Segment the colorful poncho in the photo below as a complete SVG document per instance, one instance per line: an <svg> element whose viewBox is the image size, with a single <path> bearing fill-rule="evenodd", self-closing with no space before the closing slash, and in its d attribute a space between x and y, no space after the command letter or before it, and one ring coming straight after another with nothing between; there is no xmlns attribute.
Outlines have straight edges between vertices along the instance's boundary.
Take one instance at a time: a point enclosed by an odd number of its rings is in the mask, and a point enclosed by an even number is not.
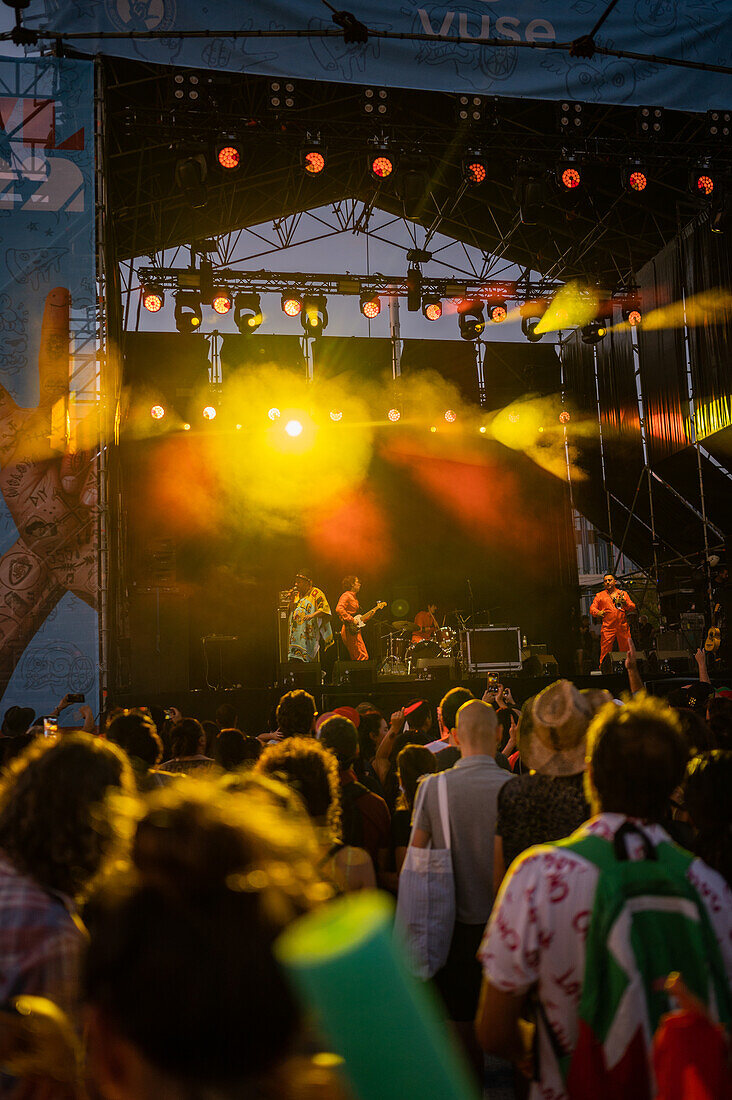
<svg viewBox="0 0 732 1100"><path fill-rule="evenodd" d="M328 602L322 590L314 587L295 605L290 617L288 659L295 659L307 662L317 661L321 642L321 639L326 649L334 642L330 619L331 614ZM313 615L316 611L321 613L322 617L305 621L305 616Z"/></svg>

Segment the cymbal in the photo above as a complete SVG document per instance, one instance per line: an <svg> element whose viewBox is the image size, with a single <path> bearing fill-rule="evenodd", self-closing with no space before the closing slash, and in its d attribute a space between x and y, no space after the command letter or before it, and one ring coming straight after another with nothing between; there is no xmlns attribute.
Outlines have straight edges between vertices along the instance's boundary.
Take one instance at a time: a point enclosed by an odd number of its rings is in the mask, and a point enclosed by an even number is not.
<svg viewBox="0 0 732 1100"><path fill-rule="evenodd" d="M398 630L405 630L409 628L415 628L416 624L411 621L396 621L391 624L393 629Z"/></svg>

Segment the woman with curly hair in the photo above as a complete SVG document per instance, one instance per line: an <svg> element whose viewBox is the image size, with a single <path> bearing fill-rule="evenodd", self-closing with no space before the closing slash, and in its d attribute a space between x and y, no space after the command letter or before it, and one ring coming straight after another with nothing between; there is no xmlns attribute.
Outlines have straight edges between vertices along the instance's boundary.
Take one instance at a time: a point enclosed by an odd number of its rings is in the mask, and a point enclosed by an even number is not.
<svg viewBox="0 0 732 1100"><path fill-rule="evenodd" d="M338 764L335 756L312 738L292 737L266 749L255 765L256 772L278 778L298 793L315 828L321 844L321 860L324 871L332 878L340 890L348 892L377 886L372 859L364 849L343 845L341 837L341 809Z"/></svg>
<svg viewBox="0 0 732 1100"><path fill-rule="evenodd" d="M6 769L0 789L0 1004L22 994L45 996L55 1002L75 1020L78 1006L78 970L85 934L76 908L95 880L125 852L125 810L121 803L113 805L112 794L134 795L136 788L132 769L124 753L116 746L84 734L67 734L55 744L39 739Z"/></svg>
<svg viewBox="0 0 732 1100"><path fill-rule="evenodd" d="M162 789L149 796L135 835L130 872L111 882L95 900L95 914L83 975L88 1024L89 1076L99 1100L189 1100L206 1097L228 1100L246 1096L267 1100L294 1100L299 1096L332 1100L333 1092L298 1087L315 1074L306 1058L293 1058L303 1028L302 1011L271 950L278 934L291 920L333 895L317 868L320 850L301 805L282 784L248 773L227 776L221 785L204 778Z"/></svg>

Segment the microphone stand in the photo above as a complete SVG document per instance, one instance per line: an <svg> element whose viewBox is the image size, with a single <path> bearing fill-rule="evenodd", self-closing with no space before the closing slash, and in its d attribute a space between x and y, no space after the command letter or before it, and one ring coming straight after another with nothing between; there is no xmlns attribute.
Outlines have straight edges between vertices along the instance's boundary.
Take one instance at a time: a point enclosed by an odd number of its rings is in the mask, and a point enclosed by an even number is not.
<svg viewBox="0 0 732 1100"><path fill-rule="evenodd" d="M470 617L470 641L469 648L470 658L468 672L475 673L474 637L475 631L475 617L474 598L473 591L470 579L466 577L469 595Z"/></svg>

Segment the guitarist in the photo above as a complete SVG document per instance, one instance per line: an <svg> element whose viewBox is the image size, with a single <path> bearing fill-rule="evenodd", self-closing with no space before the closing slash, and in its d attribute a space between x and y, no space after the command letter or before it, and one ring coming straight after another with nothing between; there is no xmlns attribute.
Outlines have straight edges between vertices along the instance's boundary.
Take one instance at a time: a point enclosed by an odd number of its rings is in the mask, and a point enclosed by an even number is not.
<svg viewBox="0 0 732 1100"><path fill-rule="evenodd" d="M348 575L342 579L343 592L336 606L336 613L342 621L341 636L352 661L365 661L369 659L369 655L361 633L361 627L373 614L378 608L373 609L363 616L359 616L360 606L357 596L362 584L356 575ZM355 627L359 628L354 632Z"/></svg>

